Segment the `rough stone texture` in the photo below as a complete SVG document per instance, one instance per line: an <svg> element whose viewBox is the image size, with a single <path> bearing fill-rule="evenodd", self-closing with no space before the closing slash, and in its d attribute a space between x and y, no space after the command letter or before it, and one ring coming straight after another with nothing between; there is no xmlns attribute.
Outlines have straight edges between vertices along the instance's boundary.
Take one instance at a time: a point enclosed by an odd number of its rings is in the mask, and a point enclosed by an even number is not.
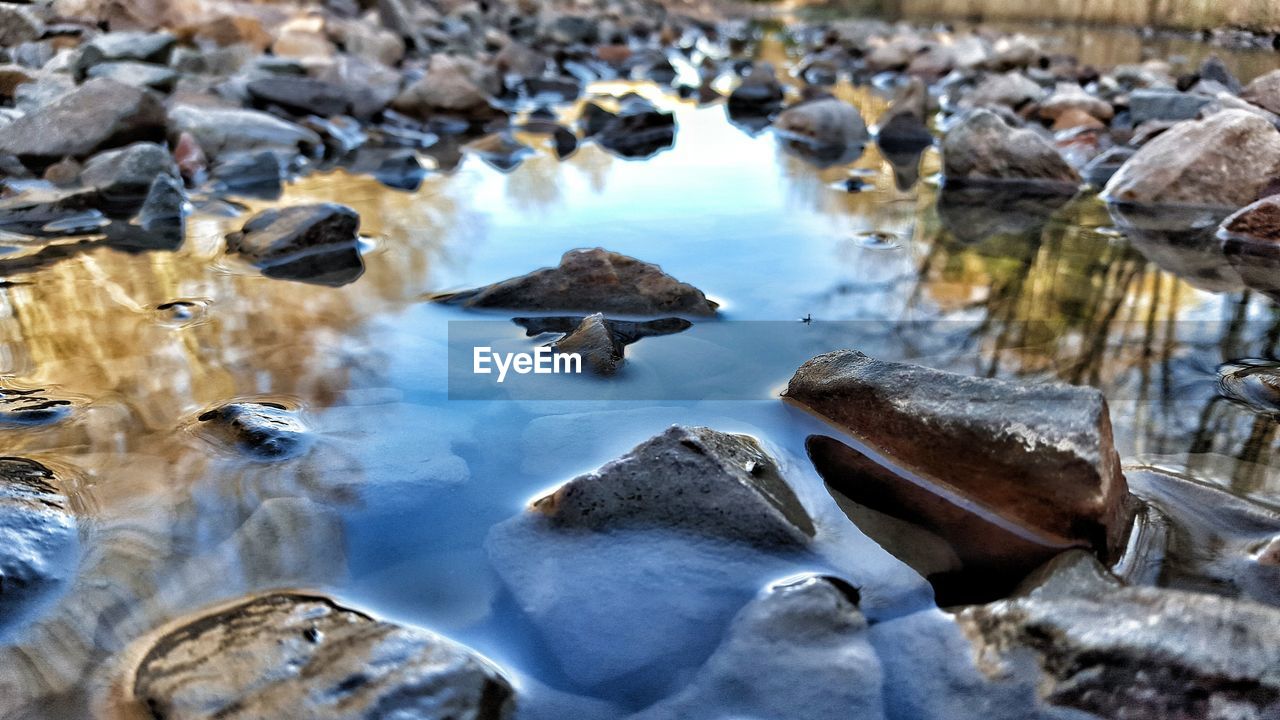
<svg viewBox="0 0 1280 720"><path fill-rule="evenodd" d="M107 62L132 61L165 65L176 42L175 36L166 32L155 33L137 32L114 32L98 36L81 47L78 57L74 61L74 68L78 75L82 75L96 65Z"/></svg>
<svg viewBox="0 0 1280 720"><path fill-rule="evenodd" d="M1229 237L1244 242L1252 242L1267 243L1280 246L1280 195L1271 195L1242 208L1224 220L1220 226L1219 236L1225 238Z"/></svg>
<svg viewBox="0 0 1280 720"><path fill-rule="evenodd" d="M1032 131L1009 127L998 115L986 110L977 110L971 113L945 135L942 145L945 178L948 182L1041 181L1067 185L1078 185L1079 177L1053 146Z"/></svg>
<svg viewBox="0 0 1280 720"><path fill-rule="evenodd" d="M1203 120L1180 123L1144 145L1112 178L1103 193L1109 201L1139 204L1173 204L1238 208L1258 199L1261 190L1280 173L1280 133L1265 120L1245 111L1225 110Z"/></svg>
<svg viewBox="0 0 1280 720"><path fill-rule="evenodd" d="M168 151L163 146L153 143L136 143L125 147L97 154L86 162L79 179L85 186L94 188L109 201L129 201L145 197L158 176L178 177L178 168Z"/></svg>
<svg viewBox="0 0 1280 720"><path fill-rule="evenodd" d="M310 444L309 431L295 412L277 404L257 402L232 402L202 413L197 420L203 430L216 439L260 459L283 459L301 454Z"/></svg>
<svg viewBox="0 0 1280 720"><path fill-rule="evenodd" d="M581 357L585 368L601 375L612 375L622 365L624 357L623 344L616 338L606 322L602 313L597 313L584 318L574 330L551 345L559 353L576 353Z"/></svg>
<svg viewBox="0 0 1280 720"><path fill-rule="evenodd" d="M254 110L177 105L169 111L169 130L172 137L177 138L183 133L189 134L209 158L214 159L224 153L249 150L276 150L295 153L301 148L319 147L322 143L320 137L310 130L268 114Z"/></svg>
<svg viewBox="0 0 1280 720"><path fill-rule="evenodd" d="M865 122L855 107L837 98L824 98L795 105L780 113L773 123L775 129L784 135L823 146L847 147L864 145L869 139Z"/></svg>
<svg viewBox="0 0 1280 720"><path fill-rule="evenodd" d="M263 107L275 105L293 113L326 116L350 113L352 104L346 89L335 84L311 78L272 77L250 81L245 88L251 97Z"/></svg>
<svg viewBox="0 0 1280 720"><path fill-rule="evenodd" d="M805 363L788 384L784 395L860 438L903 469L940 480L969 502L1061 541L1083 541L1107 558L1117 556L1127 537L1132 513L1127 488L1113 444L1107 402L1098 390L1064 385L1034 384L962 376L913 365L878 361L858 352L846 350L821 355Z"/></svg>
<svg viewBox="0 0 1280 720"><path fill-rule="evenodd" d="M0 462L0 615L11 621L40 596L61 584L75 568L74 552L77 546L77 524L68 499L53 472L39 462L19 457L1 457Z"/></svg>
<svg viewBox="0 0 1280 720"><path fill-rule="evenodd" d="M981 665L994 668L1029 653L1038 662L1041 693L1047 703L1091 712L1106 718L1156 720L1267 718L1280 714L1280 610L1243 601L1155 588L1118 588L1094 572L1067 565L1068 576L1028 589L1025 596L964 610L957 618L974 643Z"/></svg>
<svg viewBox="0 0 1280 720"><path fill-rule="evenodd" d="M1280 114L1280 70L1274 70L1256 78L1246 86L1240 94L1240 98L1275 114Z"/></svg>
<svg viewBox="0 0 1280 720"><path fill-rule="evenodd" d="M688 686L673 697L633 716L633 720L686 720L734 717L779 719L801 716L810 720L880 720L886 716L881 695L882 675L880 664L868 639L867 623L858 609L858 592L839 579L805 575L768 588L742 610L732 622L726 638Z"/></svg>
<svg viewBox="0 0 1280 720"><path fill-rule="evenodd" d="M1195 119L1203 107L1212 102L1213 98L1209 96L1180 92L1170 89L1139 89L1132 92L1129 99L1130 115L1135 124L1151 121L1174 121Z"/></svg>
<svg viewBox="0 0 1280 720"><path fill-rule="evenodd" d="M525 275L473 290L441 296L437 300L475 308L582 311L640 315L681 314L696 316L713 316L717 306L699 290L666 274L657 266L599 248L572 250L564 254L558 267L541 269Z"/></svg>
<svg viewBox="0 0 1280 720"><path fill-rule="evenodd" d="M1003 74L990 75L983 79L963 100L964 107L978 108L1000 106L1015 109L1039 100L1044 96L1045 91L1039 84L1019 72L1011 72Z"/></svg>
<svg viewBox="0 0 1280 720"><path fill-rule="evenodd" d="M576 478L535 502L534 508L548 517L557 528L599 531L636 527L675 528L767 546L805 545L815 532L813 523L773 461L751 437L721 433L710 428L674 426L598 470Z"/></svg>
<svg viewBox="0 0 1280 720"><path fill-rule="evenodd" d="M0 128L0 154L15 155L28 162L49 163L66 156L84 157L97 150L140 140L155 140L164 137L165 111L154 97L136 88L106 79L91 79L72 91Z"/></svg>
<svg viewBox="0 0 1280 720"><path fill-rule="evenodd" d="M227 252L237 253L256 263L268 263L323 246L336 245L350 245L356 242L360 219L358 214L351 208L333 203L311 204L263 211L246 222L241 231L227 235Z"/></svg>
<svg viewBox="0 0 1280 720"><path fill-rule="evenodd" d="M248 720L252 718L323 718L335 720L372 720L409 716L426 720L499 720L513 716L514 692L509 682L492 666L465 647L431 632L380 621L321 597L271 593L195 619L160 637L138 665L132 692L156 720Z"/></svg>

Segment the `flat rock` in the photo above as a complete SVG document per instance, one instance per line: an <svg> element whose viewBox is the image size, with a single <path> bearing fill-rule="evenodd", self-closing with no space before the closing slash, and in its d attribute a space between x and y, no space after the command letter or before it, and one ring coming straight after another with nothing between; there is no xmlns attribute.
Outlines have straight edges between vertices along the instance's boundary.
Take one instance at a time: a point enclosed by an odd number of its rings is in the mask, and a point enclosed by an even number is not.
<svg viewBox="0 0 1280 720"><path fill-rule="evenodd" d="M837 98L824 98L795 105L780 113L773 123L775 130L786 137L798 139L820 146L845 148L864 145L870 139L865 122L855 107Z"/></svg>
<svg viewBox="0 0 1280 720"><path fill-rule="evenodd" d="M323 597L279 593L257 597L194 619L159 637L140 662L133 677L133 695L156 720L248 720L252 718L308 717L347 720L411 717L426 720L500 720L514 716L514 689L496 668L467 648L429 631L380 621Z"/></svg>
<svg viewBox="0 0 1280 720"><path fill-rule="evenodd" d="M572 250L564 254L558 267L540 269L526 275L472 290L438 296L439 301L459 304L469 308L602 312L612 314L714 316L717 305L697 289L666 274L657 266L599 248Z"/></svg>
<svg viewBox="0 0 1280 720"><path fill-rule="evenodd" d="M104 78L142 89L149 89L167 93L172 90L179 77L176 71L167 67L148 63L125 61L119 61L94 65L86 75L91 78Z"/></svg>
<svg viewBox="0 0 1280 720"><path fill-rule="evenodd" d="M44 24L39 18L33 8L23 4L13 3L2 3L0 7L0 46L11 48L26 43L38 40L44 32Z"/></svg>
<svg viewBox="0 0 1280 720"><path fill-rule="evenodd" d="M352 208L332 203L302 205L263 211L247 221L240 231L227 236L227 252L237 253L256 263L269 263L323 246L356 244L360 217Z"/></svg>
<svg viewBox="0 0 1280 720"><path fill-rule="evenodd" d="M798 716L814 720L879 720L885 717L881 688L883 680L881 666L868 639L867 622L858 609L858 591L836 578L807 575L769 587L739 613L730 625L726 639L694 677L688 686L673 697L632 716L632 720L709 720L729 717L781 719Z"/></svg>
<svg viewBox="0 0 1280 720"><path fill-rule="evenodd" d="M1113 444L1109 411L1105 398L1096 389L1052 384L1031 384L958 375L907 364L878 361L856 351L844 350L818 356L805 363L790 381L783 395L857 437L900 468L942 481L951 492L987 511L1061 542L1082 541L1104 557L1115 558L1127 539L1132 512L1128 491Z"/></svg>
<svg viewBox="0 0 1280 720"><path fill-rule="evenodd" d="M1202 120L1179 123L1143 146L1112 178L1105 188L1104 196L1113 203L1207 206L1235 209L1249 204L1258 198L1264 187L1280 174L1280 132L1261 117L1240 110L1225 110Z"/></svg>
<svg viewBox="0 0 1280 720"><path fill-rule="evenodd" d="M1214 99L1210 96L1181 92L1171 89L1139 89L1130 94L1129 101L1130 116L1135 124L1156 120L1171 121L1189 120L1197 117L1203 107L1209 104Z"/></svg>
<svg viewBox="0 0 1280 720"><path fill-rule="evenodd" d="M321 138L313 131L263 112L245 109L205 107L190 105L176 105L169 110L169 134L175 138L184 132L190 135L209 158L214 159L227 152L275 150L296 154L301 149L317 148L323 144Z"/></svg>
<svg viewBox="0 0 1280 720"><path fill-rule="evenodd" d="M158 100L142 90L110 80L98 78L90 80L48 104L37 109L0 128L0 154L15 155L29 163L47 164L68 156L84 157L98 150L141 140L158 140L164 136L165 112Z"/></svg>
<svg viewBox="0 0 1280 720"><path fill-rule="evenodd" d="M1079 177L1053 146L1031 130L1011 128L996 114L986 110L975 110L944 135L942 146L946 182L998 183L1010 181L1044 183L1067 186L1079 184Z"/></svg>
<svg viewBox="0 0 1280 720"><path fill-rule="evenodd" d="M166 32L149 33L145 32L110 32L99 36L84 44L80 49L73 66L77 74L81 76L98 64L106 62L133 61L163 65L168 62L169 56L176 44L175 36Z"/></svg>
<svg viewBox="0 0 1280 720"><path fill-rule="evenodd" d="M75 568L78 543L77 523L68 498L53 471L37 461L18 457L2 457L0 461L0 616L5 619L5 626L15 622L40 598L64 584ZM9 628L0 626L0 636Z"/></svg>
<svg viewBox="0 0 1280 720"><path fill-rule="evenodd" d="M301 454L310 445L310 433L296 412L276 403L258 402L231 402L202 413L197 419L198 428L213 440L231 446L255 458L268 460L285 459Z"/></svg>

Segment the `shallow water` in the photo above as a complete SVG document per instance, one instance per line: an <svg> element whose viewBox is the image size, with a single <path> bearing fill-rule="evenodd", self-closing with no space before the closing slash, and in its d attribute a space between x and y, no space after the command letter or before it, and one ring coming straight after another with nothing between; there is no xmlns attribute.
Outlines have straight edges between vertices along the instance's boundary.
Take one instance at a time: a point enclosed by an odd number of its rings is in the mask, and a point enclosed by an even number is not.
<svg viewBox="0 0 1280 720"><path fill-rule="evenodd" d="M819 170L783 150L768 132L754 137L727 124L723 105L700 107L644 85L601 83L591 90L612 95L635 89L677 112L676 146L645 161L623 161L591 143L559 162L543 137L523 136L538 152L506 174L470 157L452 174L431 174L416 192L397 191L338 169L291 183L277 202L202 203L177 251L133 252L67 245L55 253L16 245L0 261L0 367L5 391L38 389L62 402L0 426L9 454L39 458L71 482L83 521L79 575L24 626L6 628L0 676L5 717L69 717L104 703L124 652L139 636L186 612L254 590L285 587L319 588L382 615L440 630L482 651L524 678L638 707L672 689L689 667L642 688L584 680L552 661L553 651L515 610L485 547L492 527L524 511L528 500L678 422L752 434L766 443L816 520L849 543L824 560L744 562L728 581L749 597L764 581L829 566L860 581L871 615L894 616L922 607L928 597L911 573L847 524L804 455L804 438L823 426L776 396L803 359L841 346L980 375L1056 379L1100 386L1111 400L1118 447L1126 461L1175 468L1250 497L1279 491L1275 412L1221 394L1219 367L1237 360L1277 358L1280 315L1274 302L1240 283L1223 256L1188 254L1158 237L1131 238L1096 198L1083 196L1049 212L999 206L990 198L938 198L936 154L894 165L872 145L853 163ZM722 303L722 318L628 346L625 370L611 381L574 377L611 400L562 384L562 398L451 399L449 322L513 348L542 345L502 314L475 313L426 301L431 293L472 287L554 264L566 249L597 246L653 262ZM338 201L357 209L367 241L362 276L340 288L271 278L223 253L223 235L263 206ZM298 408L315 441L303 456L274 462L253 460L201 432L199 414L232 398L271 401ZM610 567L588 551L567 565L585 586L625 586ZM872 122L888 101L868 88L838 88ZM714 646L726 617L722 613L685 640L692 649ZM619 607L618 594L600 593L602 613L641 614L652 606ZM852 176L866 186L853 194L839 185ZM678 596L684 588L675 581L653 591Z"/></svg>

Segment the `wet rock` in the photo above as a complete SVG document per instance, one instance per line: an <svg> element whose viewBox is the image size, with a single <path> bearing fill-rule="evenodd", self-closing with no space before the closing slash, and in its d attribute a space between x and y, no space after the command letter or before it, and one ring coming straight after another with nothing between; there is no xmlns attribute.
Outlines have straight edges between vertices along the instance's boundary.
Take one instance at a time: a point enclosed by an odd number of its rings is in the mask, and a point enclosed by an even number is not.
<svg viewBox="0 0 1280 720"><path fill-rule="evenodd" d="M131 693L157 720L240 719L274 717L322 717L354 720L404 716L432 720L501 720L513 716L515 691L498 670L469 649L432 632L377 620L323 597L280 593L257 597L194 619L163 635L150 647L136 669Z"/></svg>
<svg viewBox="0 0 1280 720"><path fill-rule="evenodd" d="M44 34L44 25L31 6L14 3L2 3L0 7L0 46L7 48L15 47L21 44L38 40Z"/></svg>
<svg viewBox="0 0 1280 720"><path fill-rule="evenodd" d="M422 165L416 154L411 151L402 151L392 153L382 158L371 173L379 182L393 188L412 191L419 189L426 174L426 170Z"/></svg>
<svg viewBox="0 0 1280 720"><path fill-rule="evenodd" d="M607 324L602 313L597 313L583 319L579 325L561 339L551 345L556 352L567 354L577 354L583 358L584 366L597 374L608 375L615 373L622 363L624 358L623 344L614 336Z"/></svg>
<svg viewBox="0 0 1280 720"><path fill-rule="evenodd" d="M67 156L84 157L98 150L141 140L158 140L164 136L165 110L154 97L144 91L106 79L91 79L72 91L0 128L0 154L16 155L28 164L44 165Z"/></svg>
<svg viewBox="0 0 1280 720"><path fill-rule="evenodd" d="M294 154L300 150L320 147L323 141L315 132L265 113L254 110L177 105L169 110L169 133L175 137L183 133L190 135L209 159L216 159L225 153L240 151L255 151L274 150Z"/></svg>
<svg viewBox="0 0 1280 720"><path fill-rule="evenodd" d="M86 74L91 78L103 78L142 89L150 89L165 93L172 90L179 77L177 72L167 67L145 63L133 62L112 62L95 65Z"/></svg>
<svg viewBox="0 0 1280 720"><path fill-rule="evenodd" d="M38 461L16 457L2 457L0 461L0 612L8 625L16 622L43 596L61 586L74 570L77 547L77 523L68 498L54 473Z"/></svg>
<svg viewBox="0 0 1280 720"><path fill-rule="evenodd" d="M1137 204L1175 204L1239 208L1256 200L1264 186L1280 173L1280 132L1264 120L1244 111L1226 110L1202 120L1180 123L1145 145L1120 169L1106 186L1104 195L1110 202Z"/></svg>
<svg viewBox="0 0 1280 720"><path fill-rule="evenodd" d="M1091 160L1082 170L1081 174L1085 182L1092 186L1100 189L1104 187L1121 167L1137 152L1133 149L1124 147L1112 147Z"/></svg>
<svg viewBox="0 0 1280 720"><path fill-rule="evenodd" d="M534 154L532 148L515 140L509 132L503 132L489 135L467 144L464 149L479 158L488 165L501 172L509 172L519 166L525 158Z"/></svg>
<svg viewBox="0 0 1280 720"><path fill-rule="evenodd" d="M1260 290L1272 298L1280 297L1280 209L1280 196L1271 195L1243 208L1224 220L1217 230L1216 236L1227 259L1247 286Z"/></svg>
<svg viewBox="0 0 1280 720"><path fill-rule="evenodd" d="M599 248L572 250L564 254L558 267L540 269L526 275L472 290L438 296L437 301L460 304L469 308L582 311L637 315L681 314L695 316L715 315L716 303L709 301L701 291L666 274L657 266Z"/></svg>
<svg viewBox="0 0 1280 720"><path fill-rule="evenodd" d="M1280 712L1280 645L1274 635L1280 624L1280 610L1243 601L1155 588L1117 588L1108 583L1075 581L1029 588L1025 596L964 610L957 618L974 643L974 650L987 665L1024 663L1031 656L1039 673L1039 691L1046 703L1110 718L1149 718L1153 720L1261 718Z"/></svg>
<svg viewBox="0 0 1280 720"><path fill-rule="evenodd" d="M1044 96L1045 90L1037 83L1019 72L1010 72L1004 74L990 75L983 79L962 101L962 106L972 108L985 108L1001 106L1015 110L1039 100Z"/></svg>
<svg viewBox="0 0 1280 720"><path fill-rule="evenodd" d="M768 124L768 119L781 108L784 98L783 88L776 76L776 71L770 63L759 63L754 65L728 97L727 110L731 119L748 121L752 118L762 118L762 126Z"/></svg>
<svg viewBox="0 0 1280 720"><path fill-rule="evenodd" d="M801 141L819 148L832 148L842 150L864 146L869 139L866 125L856 108L836 98L823 98L802 103L791 107L779 114L772 124L775 130L784 137Z"/></svg>
<svg viewBox="0 0 1280 720"><path fill-rule="evenodd" d="M42 389L31 389L15 387L0 387L0 424L11 425L44 425L56 422L66 417L70 411L72 404L70 400L52 396Z"/></svg>
<svg viewBox="0 0 1280 720"><path fill-rule="evenodd" d="M926 86L917 78L913 78L903 91L895 98L886 112L878 121L876 131L876 141L881 148L891 153L909 153L921 151L933 144L933 136L927 126L929 102Z"/></svg>
<svg viewBox="0 0 1280 720"><path fill-rule="evenodd" d="M136 143L125 147L96 154L86 162L80 176L81 183L95 190L101 198L100 208L118 215L132 215L151 190L154 182L159 176L178 177L178 169L169 153L163 146L153 143Z"/></svg>
<svg viewBox="0 0 1280 720"><path fill-rule="evenodd" d="M674 426L597 471L574 479L534 503L534 509L548 517L554 528L599 531L635 527L655 527L677 529L764 546L804 546L815 533L813 521L780 474L776 464L751 437L721 433L708 428Z"/></svg>
<svg viewBox="0 0 1280 720"><path fill-rule="evenodd" d="M1129 108L1130 116L1135 124L1156 120L1175 121L1195 119L1203 107L1212 101L1212 97L1163 89L1139 89L1129 95Z"/></svg>
<svg viewBox="0 0 1280 720"><path fill-rule="evenodd" d="M263 211L246 222L242 230L227 236L227 252L237 253L256 263L270 262L323 246L352 244L356 242L360 219L355 211L345 206L330 203L311 205L302 205Z"/></svg>
<svg viewBox="0 0 1280 720"><path fill-rule="evenodd" d="M426 75L406 88L392 101L391 106L397 111L418 119L429 120L438 115L454 116L469 120L482 120L497 117L501 113L491 105L490 99L495 89L485 87L462 60L446 56L435 56Z"/></svg>
<svg viewBox="0 0 1280 720"><path fill-rule="evenodd" d="M273 105L298 115L313 114L323 116L350 114L352 106L346 89L331 83L311 78L270 77L251 81L245 87L258 109L265 109Z"/></svg>
<svg viewBox="0 0 1280 720"><path fill-rule="evenodd" d="M1165 205L1108 204L1108 211L1116 226L1122 230L1132 246L1158 267L1181 278L1192 286L1214 293L1235 292L1245 288L1240 276L1213 235L1227 212L1222 209Z"/></svg>
<svg viewBox="0 0 1280 720"><path fill-rule="evenodd" d="M882 668L868 639L867 622L858 609L858 592L840 579L805 575L767 588L733 619L726 638L688 686L673 697L632 716L634 720L651 720L735 717L772 718L793 717L801 707L805 718L842 720L853 717L872 720L885 718L881 694Z"/></svg>
<svg viewBox="0 0 1280 720"><path fill-rule="evenodd" d="M646 321L634 321L603 318L602 314L596 314L602 317L601 323L608 333L608 341L594 333L592 316L587 318L572 316L543 316L523 318L513 318L513 322L525 329L528 337L551 333L563 336L552 344L558 346L568 340L569 336L586 326L592 329L582 340L594 340L590 345L609 351L607 355L602 352L599 356L602 360L611 357L616 348L619 364L623 356L623 348L644 338L668 335L682 332L692 327L692 323L681 318L668 318ZM566 352L583 352L583 349L565 349Z"/></svg>
<svg viewBox="0 0 1280 720"><path fill-rule="evenodd" d="M676 129L674 115L657 109L652 103L637 96L624 99L620 104L620 109L616 114L604 112L608 114L593 113L587 121L588 126L596 128L596 132L589 133L600 145L615 154L625 158L647 158L673 146Z"/></svg>
<svg viewBox="0 0 1280 720"><path fill-rule="evenodd" d="M783 395L847 431L911 474L936 478L974 504L1060 543L1084 542L1108 559L1116 556L1126 540L1133 510L1112 437L1107 400L1095 389L1049 384L1037 385L964 376L911 365L874 360L859 352L844 350L817 356L800 367Z"/></svg>
<svg viewBox="0 0 1280 720"><path fill-rule="evenodd" d="M993 112L978 110L971 113L944 135L942 146L946 182L983 183L1001 183L1013 181L1072 187L1078 184L1079 178L1054 147L1030 130L1012 128Z"/></svg>
<svg viewBox="0 0 1280 720"><path fill-rule="evenodd" d="M1280 114L1280 70L1274 70L1256 78L1241 91L1240 98L1275 114Z"/></svg>
<svg viewBox="0 0 1280 720"><path fill-rule="evenodd" d="M295 412L278 403L254 402L234 402L219 406L201 414L197 419L199 429L218 441L236 448L257 459L266 460L286 459L301 454L310 444L309 431Z"/></svg>
<svg viewBox="0 0 1280 720"><path fill-rule="evenodd" d="M211 175L229 192L268 199L279 198L283 190L283 183L287 175L286 161L277 152L267 150L259 152L245 151L223 152L211 169Z"/></svg>
<svg viewBox="0 0 1280 720"><path fill-rule="evenodd" d="M77 75L82 76L92 68L102 63L111 62L130 61L163 65L168 64L169 56L176 43L176 38L170 33L122 32L113 32L101 35L82 46L74 63L74 69Z"/></svg>

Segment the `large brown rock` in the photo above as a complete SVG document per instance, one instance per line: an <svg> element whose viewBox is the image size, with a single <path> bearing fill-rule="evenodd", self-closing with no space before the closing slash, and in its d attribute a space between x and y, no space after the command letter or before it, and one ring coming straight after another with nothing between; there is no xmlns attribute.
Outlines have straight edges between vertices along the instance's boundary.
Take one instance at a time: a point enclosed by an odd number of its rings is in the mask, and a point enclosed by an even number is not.
<svg viewBox="0 0 1280 720"><path fill-rule="evenodd" d="M1238 208L1253 202L1269 182L1280 173L1280 132L1264 119L1243 110L1225 110L1202 120L1179 123L1141 147L1108 182L1103 195L1111 202L1139 204L1167 204Z"/></svg>
<svg viewBox="0 0 1280 720"><path fill-rule="evenodd" d="M243 720L269 718L325 718L329 720L372 720L394 717L411 717L426 720L497 720L512 716L514 689L495 668L467 648L428 631L377 620L322 597L283 593L261 596L194 619L161 636L137 665L132 692L156 720Z"/></svg>
<svg viewBox="0 0 1280 720"><path fill-rule="evenodd" d="M438 296L437 300L473 308L582 311L640 315L679 314L698 316L713 316L717 305L696 288L667 275L658 266L600 248L572 250L564 254L558 267L540 269L528 274L472 290Z"/></svg>
<svg viewBox="0 0 1280 720"><path fill-rule="evenodd" d="M973 111L946 134L942 144L945 178L948 183L963 182L992 183L1033 181L1071 187L1079 184L1079 176L1051 144L1031 130L1010 128L996 113L981 109Z"/></svg>
<svg viewBox="0 0 1280 720"><path fill-rule="evenodd" d="M16 155L26 162L47 164L65 157L84 157L98 150L141 140L159 140L164 137L165 119L164 108L154 96L137 88L106 79L91 79L60 98L0 128L0 154Z"/></svg>
<svg viewBox="0 0 1280 720"><path fill-rule="evenodd" d="M1127 488L1113 444L1108 405L1096 389L1050 384L1034 384L963 376L914 365L878 361L856 351L844 350L818 356L805 363L790 380L784 396L825 418L883 454L888 461L912 473L941 481L952 495L991 514L1035 530L1042 541L1083 542L1108 559L1117 557L1126 540L1132 513Z"/></svg>

